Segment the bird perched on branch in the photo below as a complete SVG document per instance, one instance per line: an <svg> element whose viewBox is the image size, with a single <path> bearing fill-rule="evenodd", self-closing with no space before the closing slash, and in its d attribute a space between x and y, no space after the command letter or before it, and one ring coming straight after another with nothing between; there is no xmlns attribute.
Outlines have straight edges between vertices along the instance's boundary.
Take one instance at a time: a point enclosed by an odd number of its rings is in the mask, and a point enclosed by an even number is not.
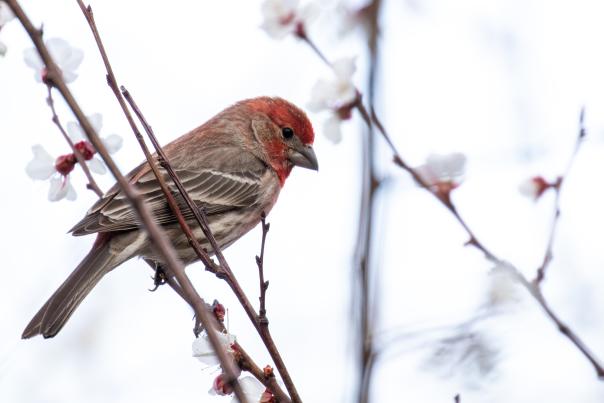
<svg viewBox="0 0 604 403"><path fill-rule="evenodd" d="M280 191L294 166L317 170L318 164L312 145L314 138L313 128L305 113L294 105L280 98L259 97L242 101L224 110L204 124L165 146L164 151L176 173L194 202L205 210L211 230L221 249L227 247L259 223L263 213L268 213L276 202ZM162 264L130 203L116 184L93 205L86 216L69 231L76 236L97 233L97 238L88 254L27 325L21 337L28 338L41 334L45 338L54 337L61 329L77 307L104 275L131 258L137 256ZM190 264L198 259L177 222L149 165L146 161L126 176L141 194L158 223L162 225L183 263ZM177 202L202 247L213 253L212 248L180 195L175 191Z"/></svg>

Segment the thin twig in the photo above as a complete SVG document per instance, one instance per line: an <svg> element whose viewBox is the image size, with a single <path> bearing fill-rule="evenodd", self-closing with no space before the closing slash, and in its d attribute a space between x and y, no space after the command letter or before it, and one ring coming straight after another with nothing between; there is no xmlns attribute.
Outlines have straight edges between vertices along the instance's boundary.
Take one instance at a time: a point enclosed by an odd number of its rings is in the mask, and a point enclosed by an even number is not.
<svg viewBox="0 0 604 403"><path fill-rule="evenodd" d="M51 110L52 114L52 121L57 127L70 147L86 177L88 181L86 187L91 190L100 198L104 195L102 191L96 182L87 165L83 156L76 148L72 140L69 136L61 123L57 113L52 95L52 85L47 85L48 92L47 103Z"/></svg>
<svg viewBox="0 0 604 403"><path fill-rule="evenodd" d="M262 233L261 248L260 255L256 257L256 261L259 273L259 286L260 290L259 303L260 304L259 311L259 320L266 321L266 291L269 285L269 281L264 281L264 256L266 237L268 232L270 228L270 223L266 223L266 217L264 213L262 213L261 226L262 224Z"/></svg>
<svg viewBox="0 0 604 403"><path fill-rule="evenodd" d="M220 342L214 330L217 326L214 319L205 309L206 304L202 297L198 294L184 270L184 265L177 259L178 265L168 264L169 270L173 273L186 296L188 301L194 306L196 317L207 331L209 341L218 358L225 375L225 382L232 387L235 394L240 402L247 402L246 398L237 379L237 371ZM107 71L107 82L117 99L144 153L148 163L156 177L167 200L183 231L191 233L183 217L173 196L148 149L129 111L117 85L117 81L112 69L97 28L91 6L86 7L82 0L77 1L91 29ZM177 257L174 248L170 247L172 253ZM189 239L196 240L193 236Z"/></svg>
<svg viewBox="0 0 604 403"><path fill-rule="evenodd" d="M586 135L586 130L584 124L585 111L582 107L579 118L579 129L574 148L565 169L553 185L553 190L555 191L554 208L550 232L545 254L541 264L537 271L536 275L532 282L536 285L539 285L545 278L546 271L553 257L553 247L555 239L555 236L561 212L560 205L560 199L562 187L566 180L571 169L574 164L575 159Z"/></svg>
<svg viewBox="0 0 604 403"><path fill-rule="evenodd" d="M571 341L593 366L599 379L604 381L604 367L600 361L572 329L565 325L551 309L545 300L539 287L534 287L518 269L509 263L499 258L480 242L477 237L459 213L447 194L443 194L434 190L426 180L413 168L405 162L382 123L373 109L370 115L361 101L360 93L357 88L359 95L355 104L367 126L375 125L379 132L386 142L392 152L394 164L409 173L417 183L440 201L455 218L465 231L469 238L465 245L472 246L483 253L486 259L497 265L507 265L516 273L521 282L542 308L546 315L556 326L561 333ZM307 38L303 38L322 60L328 61L313 42ZM586 134L581 124L580 139Z"/></svg>

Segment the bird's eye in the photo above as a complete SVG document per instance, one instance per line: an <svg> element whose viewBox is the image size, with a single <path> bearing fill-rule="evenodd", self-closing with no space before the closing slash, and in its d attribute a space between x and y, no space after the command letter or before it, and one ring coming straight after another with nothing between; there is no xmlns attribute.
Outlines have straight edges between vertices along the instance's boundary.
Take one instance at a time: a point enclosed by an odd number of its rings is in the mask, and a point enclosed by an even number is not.
<svg viewBox="0 0 604 403"><path fill-rule="evenodd" d="M288 127L284 127L283 129L282 127L282 134L284 138L288 140L292 138L294 136L294 132L292 128Z"/></svg>

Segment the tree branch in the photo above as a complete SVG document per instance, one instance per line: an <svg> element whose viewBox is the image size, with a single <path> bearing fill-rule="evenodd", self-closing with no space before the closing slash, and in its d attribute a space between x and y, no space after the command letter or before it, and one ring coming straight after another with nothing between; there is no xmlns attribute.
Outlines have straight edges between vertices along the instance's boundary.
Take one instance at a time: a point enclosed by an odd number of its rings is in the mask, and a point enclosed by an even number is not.
<svg viewBox="0 0 604 403"><path fill-rule="evenodd" d="M362 103L361 92L357 90L358 95L355 106L368 127L375 126L389 147L393 156L393 163L400 168L409 173L418 184L438 199L441 203L454 217L470 238L465 244L472 246L483 253L486 259L497 265L505 265L510 268L544 311L547 317L555 324L558 329L585 357L593 367L599 380L604 380L604 367L600 361L573 330L561 321L548 304L542 294L537 281L535 286L514 266L498 257L485 246L477 237L459 213L447 194L436 191L419 174L415 169L405 162L384 126L371 105L371 115ZM318 57L331 67L331 63L308 36L298 36L316 52ZM584 118L581 117L579 140L585 136L585 131L582 123ZM550 262L546 253L545 266ZM576 154L578 148L577 144L574 153Z"/></svg>
<svg viewBox="0 0 604 403"><path fill-rule="evenodd" d="M121 173L71 92L64 81L60 71L51 56L43 40L42 31L35 28L19 4L17 0L6 0L7 3L30 37L47 69L47 83L57 89L62 96L80 124L89 140L100 155L117 181L119 187L131 204L159 255L175 276L190 301L194 301L196 315L207 330L216 328L213 320L204 309L203 303L184 271L184 267L162 229L155 221L139 193L135 190ZM214 332L208 332L210 341L219 359L227 368L231 368L232 364ZM245 402L245 397L235 378L224 380L232 385L240 401Z"/></svg>

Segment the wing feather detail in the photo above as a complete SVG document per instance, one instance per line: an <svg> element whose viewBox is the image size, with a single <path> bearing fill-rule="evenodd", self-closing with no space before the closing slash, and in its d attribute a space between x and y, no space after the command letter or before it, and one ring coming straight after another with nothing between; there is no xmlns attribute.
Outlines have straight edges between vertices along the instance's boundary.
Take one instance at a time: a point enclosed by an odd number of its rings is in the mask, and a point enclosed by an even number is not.
<svg viewBox="0 0 604 403"><path fill-rule="evenodd" d="M203 207L209 216L224 213L231 210L253 206L261 197L261 184L265 175L270 174L267 167L259 160L255 159L252 169L244 171L231 170L223 171L205 168L193 169L175 169L176 173L191 197L199 207ZM69 231L77 236L99 232L120 231L130 230L139 228L141 224L124 194L114 187L90 209L87 215ZM147 172L142 175L131 174L134 183L158 222L163 225L175 223L176 219L172 213L153 173ZM188 209L184 200L165 171L160 169L166 181L177 201L186 219L193 219L193 215Z"/></svg>

